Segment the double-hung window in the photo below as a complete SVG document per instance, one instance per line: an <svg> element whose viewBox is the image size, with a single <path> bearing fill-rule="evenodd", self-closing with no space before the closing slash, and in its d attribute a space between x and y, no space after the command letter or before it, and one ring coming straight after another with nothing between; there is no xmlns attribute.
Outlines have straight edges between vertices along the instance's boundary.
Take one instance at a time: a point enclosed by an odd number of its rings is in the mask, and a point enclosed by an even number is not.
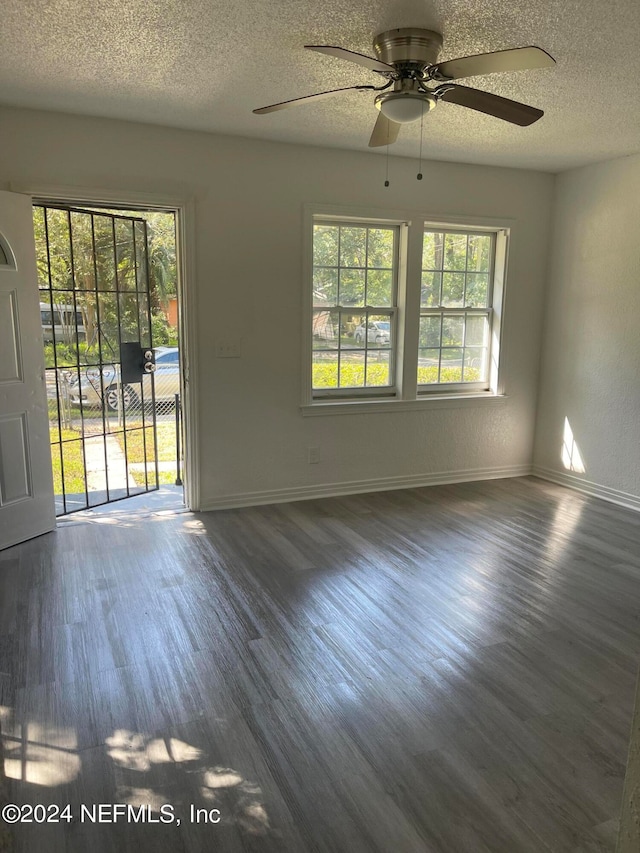
<svg viewBox="0 0 640 853"><path fill-rule="evenodd" d="M420 393L435 388L465 391L470 389L483 390L489 388L489 347L492 313L492 289L496 234L492 233L457 230L444 230L426 227L423 240L418 369L417 382Z"/></svg>
<svg viewBox="0 0 640 853"><path fill-rule="evenodd" d="M323 221L313 223L312 386L317 397L332 395L337 392L353 395L370 395L373 388L375 397L395 393L397 293L399 238L399 225Z"/></svg>
<svg viewBox="0 0 640 853"><path fill-rule="evenodd" d="M458 396L496 395L502 297L507 239L506 229L484 225L475 227L426 222L415 217L405 220L356 218L343 216L311 215L310 309L306 316L310 355L307 403L413 400Z"/></svg>

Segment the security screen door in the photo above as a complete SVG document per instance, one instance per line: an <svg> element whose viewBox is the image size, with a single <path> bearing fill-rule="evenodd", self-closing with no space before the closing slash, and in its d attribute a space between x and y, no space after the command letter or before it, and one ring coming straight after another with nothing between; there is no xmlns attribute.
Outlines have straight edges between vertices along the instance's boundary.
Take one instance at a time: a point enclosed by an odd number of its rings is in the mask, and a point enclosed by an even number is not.
<svg viewBox="0 0 640 853"><path fill-rule="evenodd" d="M37 204L33 209L41 322L44 345L52 464L57 516L157 489L159 484L156 432L155 356L152 335L152 295L150 290L147 223L143 218L61 205Z"/></svg>

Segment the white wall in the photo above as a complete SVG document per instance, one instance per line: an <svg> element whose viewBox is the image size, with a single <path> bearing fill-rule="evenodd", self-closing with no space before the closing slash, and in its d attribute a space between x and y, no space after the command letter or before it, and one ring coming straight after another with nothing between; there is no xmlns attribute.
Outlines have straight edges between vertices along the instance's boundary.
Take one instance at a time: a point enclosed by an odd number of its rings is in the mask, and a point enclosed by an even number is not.
<svg viewBox="0 0 640 853"><path fill-rule="evenodd" d="M554 223L551 269L547 296L535 455L536 471L543 475L617 501L640 507L640 331L640 156L633 156L567 172L558 177ZM561 457L565 418L569 423L583 463L584 472L568 470Z"/></svg>
<svg viewBox="0 0 640 853"><path fill-rule="evenodd" d="M122 189L178 195L196 199L196 264L194 286L198 298L197 354L202 507L379 487L526 472L532 461L539 350L548 237L554 178L542 173L434 162L423 164L424 181L416 181L417 162L391 158L391 188L383 188L385 160L382 156L262 142L50 113L1 109L0 186L19 183ZM504 344L506 401L488 405L390 413L304 418L300 412L301 377L302 211L306 202L420 210L430 219L443 215L505 218L512 227ZM215 359L216 338L242 337L242 359ZM307 447L320 447L321 463L307 464Z"/></svg>

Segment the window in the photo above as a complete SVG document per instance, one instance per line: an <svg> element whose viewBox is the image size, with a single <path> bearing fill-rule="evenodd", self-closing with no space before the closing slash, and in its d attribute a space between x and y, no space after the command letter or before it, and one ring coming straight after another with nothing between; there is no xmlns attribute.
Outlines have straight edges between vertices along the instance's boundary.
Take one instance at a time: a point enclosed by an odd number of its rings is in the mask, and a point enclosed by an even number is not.
<svg viewBox="0 0 640 853"><path fill-rule="evenodd" d="M4 237L0 233L0 267L9 267L16 270L16 263L12 251Z"/></svg>
<svg viewBox="0 0 640 853"><path fill-rule="evenodd" d="M313 248L312 385L317 395L345 389L356 395L360 389L376 388L377 392L393 391L395 384L396 299L397 287L398 226L384 227L367 224L336 223L321 221L315 223L313 229Z"/></svg>
<svg viewBox="0 0 640 853"><path fill-rule="evenodd" d="M417 379L421 392L432 386L488 388L488 375L489 335L491 319L492 276L495 234L436 230L428 228L424 232L420 310L419 349Z"/></svg>
<svg viewBox="0 0 640 853"><path fill-rule="evenodd" d="M426 222L414 217L396 221L311 214L311 297L306 321L311 350L307 402L313 403L409 400L496 395L504 269L506 265L507 230L496 227L472 227Z"/></svg>

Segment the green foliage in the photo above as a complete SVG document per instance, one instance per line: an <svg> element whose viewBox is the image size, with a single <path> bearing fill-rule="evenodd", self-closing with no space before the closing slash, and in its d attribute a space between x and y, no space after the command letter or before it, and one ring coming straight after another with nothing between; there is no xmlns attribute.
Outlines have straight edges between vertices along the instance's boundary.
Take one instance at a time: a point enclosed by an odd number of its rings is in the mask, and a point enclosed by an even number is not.
<svg viewBox="0 0 640 853"><path fill-rule="evenodd" d="M467 234L435 232L428 232L424 234L423 251L423 272L421 302L422 306L471 307L482 307L487 305L491 246L491 236L487 234Z"/></svg>
<svg viewBox="0 0 640 853"><path fill-rule="evenodd" d="M154 439L152 426L145 429L127 431L127 458L130 463L141 463L145 461L145 441L142 434L146 431L146 461L152 463L154 459ZM157 423L156 428L158 462L173 462L176 457L176 432L175 423ZM158 470L158 484L175 484L176 470L173 466L170 470ZM130 473L138 485L144 485L144 472L135 470ZM118 432L115 436L123 452L125 451L123 434ZM155 467L151 464L148 468L149 480L155 480Z"/></svg>
<svg viewBox="0 0 640 853"><path fill-rule="evenodd" d="M98 360L98 350L97 346L90 347L85 342L81 341L77 347L76 344L67 344L63 342L56 342L55 349L53 343L44 343L45 366L48 368L56 367L61 368L87 364L95 364ZM57 365L55 357L57 355Z"/></svg>
<svg viewBox="0 0 640 853"><path fill-rule="evenodd" d="M314 226L314 300L316 305L364 306L387 306L393 303L393 271L395 252L395 229L331 224Z"/></svg>
<svg viewBox="0 0 640 853"><path fill-rule="evenodd" d="M313 388L338 388L338 366L336 361L313 365ZM351 363L342 363L340 374L340 387L363 387L365 373L363 364ZM375 363L368 365L367 373L367 386L387 386L389 376L388 365Z"/></svg>
<svg viewBox="0 0 640 853"><path fill-rule="evenodd" d="M149 343L149 331L146 319L147 304L145 294L148 274L152 315L162 318L167 299L176 293L176 252L174 215L166 213L149 213L113 211L120 217L113 219L103 210L71 212L50 208L38 207L34 207L34 227L39 285L44 289L52 288L54 305L76 305L81 314L89 347L97 346L100 335L104 358L117 358L119 330L124 341L141 340L143 347ZM173 344L177 337L166 329L166 321L153 319L156 343ZM76 330L70 328L59 333L63 343L71 344ZM44 301L49 302L49 295L43 294Z"/></svg>
<svg viewBox="0 0 640 853"><path fill-rule="evenodd" d="M314 363L312 373L312 383L314 388L319 389L333 388L364 387L364 365L345 363L341 365L340 387L338 384L338 362ZM388 384L388 367L384 364L369 364L367 371L367 386L384 386ZM418 368L418 384L430 384L438 382L438 365L422 366ZM461 367L442 367L440 374L440 383L462 382ZM479 370L475 368L465 367L464 382L478 381L480 377Z"/></svg>
<svg viewBox="0 0 640 853"><path fill-rule="evenodd" d="M152 314L152 338L154 347L161 346L178 346L178 330L170 326L163 314Z"/></svg>

